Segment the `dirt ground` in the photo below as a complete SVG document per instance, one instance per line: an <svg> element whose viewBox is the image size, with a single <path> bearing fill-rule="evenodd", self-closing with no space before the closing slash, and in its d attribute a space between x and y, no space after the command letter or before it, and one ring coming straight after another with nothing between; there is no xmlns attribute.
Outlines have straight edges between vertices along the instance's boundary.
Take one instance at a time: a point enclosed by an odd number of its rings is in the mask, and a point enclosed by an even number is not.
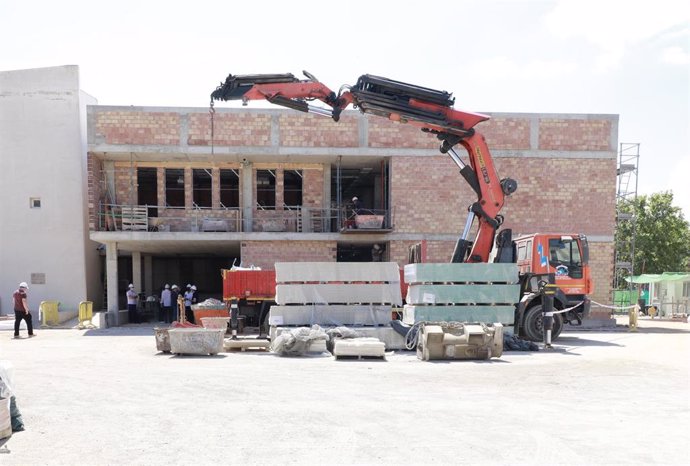
<svg viewBox="0 0 690 466"><path fill-rule="evenodd" d="M16 340L5 326L0 333L0 358L14 364L15 390L27 430L13 435L7 443L10 453L0 454L1 465L80 464L131 464L154 465L187 464L496 464L554 465L559 464L690 464L690 323L640 320L640 332L615 331L563 333L553 352L509 352L491 361L420 362L413 353L396 352L383 361L336 361L329 357L285 358L266 353L226 353L213 357L172 356L156 352L152 325L85 331L68 329L38 330L37 338Z"/></svg>

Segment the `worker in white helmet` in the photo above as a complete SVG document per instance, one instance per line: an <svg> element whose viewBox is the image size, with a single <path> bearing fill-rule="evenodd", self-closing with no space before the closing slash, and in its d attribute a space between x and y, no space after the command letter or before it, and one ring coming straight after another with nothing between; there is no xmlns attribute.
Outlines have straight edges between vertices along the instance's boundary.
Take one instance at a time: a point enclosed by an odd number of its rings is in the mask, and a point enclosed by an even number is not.
<svg viewBox="0 0 690 466"><path fill-rule="evenodd" d="M161 293L161 300L163 319L164 323L172 323L172 293L169 284L165 284L163 291Z"/></svg>
<svg viewBox="0 0 690 466"><path fill-rule="evenodd" d="M128 312L129 323L139 323L139 319L137 309L138 296L135 290L133 284L129 284L128 289L126 293Z"/></svg>
<svg viewBox="0 0 690 466"><path fill-rule="evenodd" d="M13 294L15 318L14 331L14 338L20 338L19 333L20 324L22 319L26 322L29 337L33 337L36 336L33 331L32 318L28 305L28 294L27 296L28 286L26 282L21 282L17 290Z"/></svg>
<svg viewBox="0 0 690 466"><path fill-rule="evenodd" d="M188 322L195 323L194 316L191 306L193 297L193 292L191 284L187 285L187 289L184 294L185 315Z"/></svg>

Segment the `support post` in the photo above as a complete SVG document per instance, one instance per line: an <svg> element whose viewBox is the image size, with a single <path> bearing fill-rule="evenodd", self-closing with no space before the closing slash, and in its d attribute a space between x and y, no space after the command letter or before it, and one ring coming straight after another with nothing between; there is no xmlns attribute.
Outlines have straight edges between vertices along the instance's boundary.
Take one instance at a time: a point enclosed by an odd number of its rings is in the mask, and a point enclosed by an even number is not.
<svg viewBox="0 0 690 466"><path fill-rule="evenodd" d="M235 340L237 339L238 317L238 313L239 311L238 306L238 302L237 298L232 297L230 301L230 314L231 320L230 318L231 327L232 339Z"/></svg>
<svg viewBox="0 0 690 466"><path fill-rule="evenodd" d="M109 318L108 325L116 326L120 325L119 316L118 265L118 260L117 243L111 242L106 243L106 276L107 298L107 313Z"/></svg>
<svg viewBox="0 0 690 466"><path fill-rule="evenodd" d="M541 289L543 308L543 313L542 324L544 336L544 349L553 349L551 341L553 328L554 317L554 297L558 287L553 283L555 280L552 274L549 274L549 283L544 284Z"/></svg>

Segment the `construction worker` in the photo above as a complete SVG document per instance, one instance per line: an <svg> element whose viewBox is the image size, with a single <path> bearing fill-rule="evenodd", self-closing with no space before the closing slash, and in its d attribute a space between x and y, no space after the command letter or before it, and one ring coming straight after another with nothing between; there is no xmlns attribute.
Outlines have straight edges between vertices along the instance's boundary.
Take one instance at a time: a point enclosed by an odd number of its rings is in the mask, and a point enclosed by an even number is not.
<svg viewBox="0 0 690 466"><path fill-rule="evenodd" d="M37 336L33 332L32 317L29 310L28 303L28 296L27 294L28 286L26 282L21 282L17 290L13 294L15 318L14 331L14 338L16 339L20 338L19 333L20 323L23 318L26 322L29 337Z"/></svg>
<svg viewBox="0 0 690 466"><path fill-rule="evenodd" d="M372 256L372 262L380 262L382 261L383 249L378 245L380 244L374 244L371 252Z"/></svg>
<svg viewBox="0 0 690 466"><path fill-rule="evenodd" d="M134 285L129 283L128 287L128 291L126 292L128 311L128 315L129 323L138 323L139 321L137 309L138 296L134 289Z"/></svg>
<svg viewBox="0 0 690 466"><path fill-rule="evenodd" d="M187 321L194 324L194 316L191 308L193 297L193 292L191 284L188 284L186 292L184 294L185 316Z"/></svg>
<svg viewBox="0 0 690 466"><path fill-rule="evenodd" d="M163 313L163 321L166 323L172 323L172 301L171 299L172 295L169 284L165 284L163 291L161 293L161 302Z"/></svg>
<svg viewBox="0 0 690 466"><path fill-rule="evenodd" d="M179 314L179 308L177 303L179 294L179 287L174 283L171 288L171 299L170 297L171 305L171 312L172 310L171 317L172 321L178 321L179 319L178 312Z"/></svg>
<svg viewBox="0 0 690 466"><path fill-rule="evenodd" d="M192 292L192 298L191 303L192 305L197 304L198 304L199 301L197 287L194 285L193 284L191 288Z"/></svg>

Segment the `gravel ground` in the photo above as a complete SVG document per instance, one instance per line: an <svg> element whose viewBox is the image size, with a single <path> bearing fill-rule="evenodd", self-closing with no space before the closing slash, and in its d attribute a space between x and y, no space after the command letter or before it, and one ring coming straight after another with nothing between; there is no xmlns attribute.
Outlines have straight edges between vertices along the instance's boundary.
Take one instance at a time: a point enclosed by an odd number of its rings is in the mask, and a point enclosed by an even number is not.
<svg viewBox="0 0 690 466"><path fill-rule="evenodd" d="M196 464L493 464L497 465L612 464L689 464L690 414L690 323L641 320L638 334L625 331L563 333L552 352L511 352L491 361L420 362L413 353L396 352L383 361L336 361L329 357L285 358L266 353L224 353L214 357L173 356L157 353L151 325L98 330L38 330L37 338L13 340L5 325L0 332L0 357L14 364L15 389L27 430L11 437L7 443L10 453L0 455L0 465Z"/></svg>

